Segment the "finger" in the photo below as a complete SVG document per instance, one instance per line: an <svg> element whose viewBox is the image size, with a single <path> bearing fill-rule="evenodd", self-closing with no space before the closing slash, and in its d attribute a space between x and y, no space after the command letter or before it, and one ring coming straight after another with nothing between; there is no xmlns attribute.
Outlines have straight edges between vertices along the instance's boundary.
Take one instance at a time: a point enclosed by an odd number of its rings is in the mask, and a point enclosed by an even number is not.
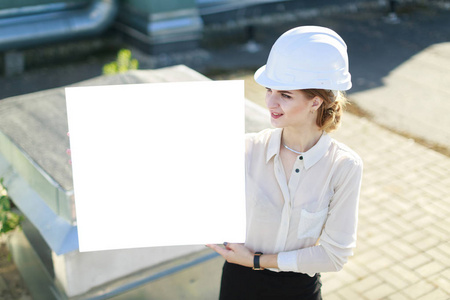
<svg viewBox="0 0 450 300"><path fill-rule="evenodd" d="M67 155L71 155L71 149L66 149L66 153Z"/></svg>
<svg viewBox="0 0 450 300"><path fill-rule="evenodd" d="M217 246L213 244L206 244L205 246L217 252L215 247Z"/></svg>
<svg viewBox="0 0 450 300"><path fill-rule="evenodd" d="M207 244L206 246L217 252L218 252L223 249L224 248L222 248L219 246L215 244Z"/></svg>
<svg viewBox="0 0 450 300"><path fill-rule="evenodd" d="M217 245L213 244L207 244L209 245L205 245L215 251L219 254L224 257L226 257L228 253L230 250L225 249Z"/></svg>
<svg viewBox="0 0 450 300"><path fill-rule="evenodd" d="M234 251L237 248L241 246L241 244L231 243L227 243L227 248Z"/></svg>
<svg viewBox="0 0 450 300"><path fill-rule="evenodd" d="M230 250L231 248L230 249L229 244L231 243L225 242L222 244L224 245L226 249Z"/></svg>

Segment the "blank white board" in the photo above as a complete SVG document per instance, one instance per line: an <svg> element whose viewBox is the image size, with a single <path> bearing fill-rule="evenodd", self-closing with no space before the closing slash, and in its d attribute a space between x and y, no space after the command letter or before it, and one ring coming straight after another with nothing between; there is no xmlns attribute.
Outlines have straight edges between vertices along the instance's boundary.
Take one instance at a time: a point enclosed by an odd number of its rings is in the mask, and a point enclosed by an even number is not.
<svg viewBox="0 0 450 300"><path fill-rule="evenodd" d="M92 251L157 246L190 245L230 242L245 242L245 188L244 135L245 118L244 90L243 81L206 81L200 82L157 83L65 88L66 96L79 242L80 251Z"/></svg>

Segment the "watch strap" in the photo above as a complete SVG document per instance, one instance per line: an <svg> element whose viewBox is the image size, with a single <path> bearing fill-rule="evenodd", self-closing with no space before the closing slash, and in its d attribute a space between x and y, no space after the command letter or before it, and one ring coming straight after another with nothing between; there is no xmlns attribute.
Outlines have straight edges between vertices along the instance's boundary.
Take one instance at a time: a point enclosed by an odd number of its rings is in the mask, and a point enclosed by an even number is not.
<svg viewBox="0 0 450 300"><path fill-rule="evenodd" d="M260 263L260 256L264 253L260 252L255 252L254 254L254 258L253 262L254 262L253 270L263 270L263 268L261 268Z"/></svg>

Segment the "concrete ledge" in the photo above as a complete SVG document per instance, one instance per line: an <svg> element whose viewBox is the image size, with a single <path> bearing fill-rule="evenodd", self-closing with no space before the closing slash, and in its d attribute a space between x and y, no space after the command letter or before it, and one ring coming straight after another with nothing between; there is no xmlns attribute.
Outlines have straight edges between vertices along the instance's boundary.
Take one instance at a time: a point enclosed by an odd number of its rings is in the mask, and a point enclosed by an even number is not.
<svg viewBox="0 0 450 300"><path fill-rule="evenodd" d="M67 120L63 87L11 98L0 101L0 176L5 176L11 197L37 230L24 228L25 235L19 237L20 242L12 243L15 260L22 273L28 272L32 269L35 275L42 272L51 273L44 276L37 275L25 277L27 284L34 287L43 285L36 277L41 281L50 276L52 293L59 299L102 299L123 294L132 294L139 290L148 293L148 289L154 280L176 274L211 260L211 269L204 273L200 268L194 277L212 287L210 292L217 292L218 288L210 282L211 278L217 279L220 274L221 263L215 254L201 246L160 247L81 253L77 251L78 245L72 194L72 176L65 152L67 146ZM130 84L156 82L210 80L204 76L182 65L158 70L137 71L111 76L103 76L75 84L75 86L84 86ZM267 111L246 100L246 131L257 131L269 126ZM49 272L39 266L43 265L41 258L51 251L51 261L44 265L54 269ZM179 296L186 292L185 286L181 286L176 289ZM37 295L48 292L48 283L42 291L37 290ZM52 163L46 163L45 157L52 157ZM37 243L45 243L49 246L41 247ZM31 245L29 239L38 241ZM43 240L32 236L41 235Z"/></svg>

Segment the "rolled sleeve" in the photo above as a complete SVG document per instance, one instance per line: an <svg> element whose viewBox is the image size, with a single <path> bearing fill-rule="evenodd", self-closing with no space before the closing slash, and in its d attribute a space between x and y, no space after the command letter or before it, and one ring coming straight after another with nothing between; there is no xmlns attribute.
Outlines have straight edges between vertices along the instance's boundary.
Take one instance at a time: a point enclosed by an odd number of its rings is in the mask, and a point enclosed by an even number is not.
<svg viewBox="0 0 450 300"><path fill-rule="evenodd" d="M277 258L278 268L283 271L287 271L298 272L298 262L297 264L298 256L298 251L291 251L287 252L283 252L279 253Z"/></svg>

